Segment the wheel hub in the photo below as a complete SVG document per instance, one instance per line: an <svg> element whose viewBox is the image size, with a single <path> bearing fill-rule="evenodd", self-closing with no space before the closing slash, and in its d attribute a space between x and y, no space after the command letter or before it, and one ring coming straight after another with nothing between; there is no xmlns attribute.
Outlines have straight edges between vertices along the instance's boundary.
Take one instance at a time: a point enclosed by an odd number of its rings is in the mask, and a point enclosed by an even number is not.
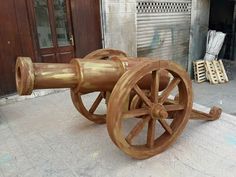
<svg viewBox="0 0 236 177"><path fill-rule="evenodd" d="M154 119L159 119L157 118L162 119L166 119L168 116L168 114L163 105L162 105L158 103L159 104L154 104L151 109L151 118Z"/></svg>

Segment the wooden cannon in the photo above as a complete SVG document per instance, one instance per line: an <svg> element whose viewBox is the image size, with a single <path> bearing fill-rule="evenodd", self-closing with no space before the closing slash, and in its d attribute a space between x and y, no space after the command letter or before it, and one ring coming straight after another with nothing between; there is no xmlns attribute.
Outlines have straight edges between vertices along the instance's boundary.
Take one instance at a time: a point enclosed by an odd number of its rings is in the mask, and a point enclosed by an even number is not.
<svg viewBox="0 0 236 177"><path fill-rule="evenodd" d="M26 57L18 57L16 65L16 80L17 90L20 95L30 95L34 89L63 88L70 88L72 100L74 105L81 114L91 121L99 124L106 123L109 134L113 142L123 151L127 154L135 158L140 159L148 158L164 151L171 145L182 132L186 125L189 119L214 120L218 119L222 112L220 108L214 107L210 110L209 114L192 109L193 99L192 86L190 78L185 70L175 63L171 61L143 58L135 58L127 57L125 53L121 51L110 49L101 49L91 53L82 59L74 59L68 64L36 63L32 63L31 59ZM90 107L85 106L82 96L94 92L99 92L98 96L94 100ZM104 99L107 105L107 112L101 114L95 113L103 100Z"/></svg>

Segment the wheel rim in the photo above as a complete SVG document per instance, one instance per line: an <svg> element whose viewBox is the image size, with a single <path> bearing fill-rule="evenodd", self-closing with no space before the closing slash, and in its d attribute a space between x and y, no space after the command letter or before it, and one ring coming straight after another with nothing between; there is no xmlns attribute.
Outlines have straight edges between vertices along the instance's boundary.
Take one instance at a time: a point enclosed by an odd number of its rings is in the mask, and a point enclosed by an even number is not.
<svg viewBox="0 0 236 177"><path fill-rule="evenodd" d="M77 110L84 116L89 120L96 123L101 124L107 123L106 122L106 114L96 114L95 111L97 110L103 99L106 99L105 95L107 94L103 92L98 92L98 95L89 109L87 108L86 107L82 98L82 94L77 92L73 89L71 89L71 95L72 101ZM90 59L105 60L109 59L114 56L126 57L127 55L123 52L118 50L110 49L100 49L91 53L84 57L84 59Z"/></svg>
<svg viewBox="0 0 236 177"><path fill-rule="evenodd" d="M77 93L72 90L71 91L71 95L72 101L74 105L81 114L89 120L99 124L102 124L106 122L106 114L96 114L95 112L98 108L102 101L103 97L102 93L99 93L95 100L93 102L88 109L87 107L86 107L82 98L82 94L81 93Z"/></svg>
<svg viewBox="0 0 236 177"><path fill-rule="evenodd" d="M118 82L112 92L108 106L107 121L107 126L109 134L114 143L122 150L129 155L135 158L144 159L160 153L169 147L181 133L185 126L189 118L192 107L192 96L191 81L186 72L175 63L168 61L157 61L155 62L147 62L143 65L135 68L125 73ZM136 92L145 104L146 106L139 109L125 111L122 106L132 90ZM166 70L174 77L165 90L161 93L157 94L159 79L158 75L161 70ZM152 74L152 81L150 90L151 94L149 99L137 84L139 80L151 72ZM174 104L167 104L168 97L175 87L178 88L179 96L179 101ZM145 126L147 126L146 136L147 138L143 144L134 144L133 139L137 137L141 131L143 131ZM123 129L124 125L126 121L135 117L139 119L126 134ZM165 131L160 135L156 135L155 127L158 121ZM167 122L167 117L170 118L172 117L172 121L169 125Z"/></svg>
<svg viewBox="0 0 236 177"><path fill-rule="evenodd" d="M125 57L127 57L127 54L124 52L119 50L109 49L99 49L95 51L90 53L83 58L86 59L108 59L114 56Z"/></svg>

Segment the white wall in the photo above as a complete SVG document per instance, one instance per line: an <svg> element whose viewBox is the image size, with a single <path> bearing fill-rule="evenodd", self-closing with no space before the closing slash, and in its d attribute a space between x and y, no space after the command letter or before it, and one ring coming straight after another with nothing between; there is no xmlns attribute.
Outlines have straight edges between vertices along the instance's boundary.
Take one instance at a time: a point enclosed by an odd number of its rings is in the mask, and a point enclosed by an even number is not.
<svg viewBox="0 0 236 177"><path fill-rule="evenodd" d="M129 56L136 56L137 54L136 33L136 0L102 0L101 9L102 7L102 16L103 36L104 40L103 43L105 48L113 48L125 51Z"/></svg>

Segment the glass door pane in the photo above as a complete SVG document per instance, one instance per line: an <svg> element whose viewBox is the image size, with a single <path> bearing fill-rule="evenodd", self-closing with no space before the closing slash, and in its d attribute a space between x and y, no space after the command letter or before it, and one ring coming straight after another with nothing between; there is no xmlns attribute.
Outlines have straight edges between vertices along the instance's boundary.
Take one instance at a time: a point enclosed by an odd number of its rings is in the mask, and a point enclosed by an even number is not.
<svg viewBox="0 0 236 177"><path fill-rule="evenodd" d="M39 44L41 49L44 48L49 48L53 47L52 36L52 34L49 20L48 5L47 0L34 0L34 5L36 17L36 23L38 36Z"/></svg>
<svg viewBox="0 0 236 177"><path fill-rule="evenodd" d="M70 36L68 27L67 12L66 0L54 0L54 8L55 16L56 28L57 38L58 46L67 46L71 45Z"/></svg>

